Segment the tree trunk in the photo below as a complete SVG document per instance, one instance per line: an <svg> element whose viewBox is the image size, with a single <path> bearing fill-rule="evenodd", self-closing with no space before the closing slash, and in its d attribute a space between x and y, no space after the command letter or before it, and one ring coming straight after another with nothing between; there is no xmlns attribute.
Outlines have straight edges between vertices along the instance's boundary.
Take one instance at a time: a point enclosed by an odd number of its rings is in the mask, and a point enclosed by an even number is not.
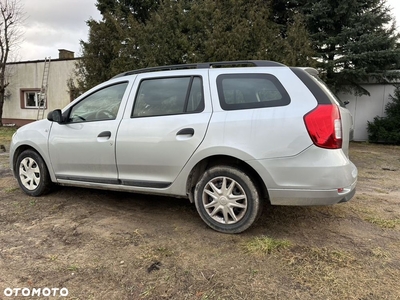
<svg viewBox="0 0 400 300"><path fill-rule="evenodd" d="M19 29L23 20L24 13L23 12L23 8L19 0L10 0L2 1L0 0L0 127L3 126L2 120L4 100L5 98L5 90L9 83L6 72L6 64L8 63L9 53L14 46L18 44L18 40L21 36L21 32Z"/></svg>
<svg viewBox="0 0 400 300"><path fill-rule="evenodd" d="M2 92L0 92L0 127L4 126L3 125L2 119L3 111L4 100L5 96L4 91Z"/></svg>

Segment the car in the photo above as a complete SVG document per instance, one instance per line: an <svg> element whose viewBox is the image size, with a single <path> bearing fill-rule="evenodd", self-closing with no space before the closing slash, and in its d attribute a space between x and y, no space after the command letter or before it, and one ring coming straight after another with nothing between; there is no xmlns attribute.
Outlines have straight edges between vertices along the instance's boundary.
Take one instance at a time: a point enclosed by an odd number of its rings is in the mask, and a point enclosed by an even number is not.
<svg viewBox="0 0 400 300"><path fill-rule="evenodd" d="M330 205L350 200L356 192L357 168L349 159L348 150L352 119L348 110L340 106L334 96L318 77L315 69L286 66L274 61L233 61L156 67L124 72L91 89L66 106L63 110L57 109L49 113L47 118L19 128L12 138L10 149L10 165L21 189L30 196L39 196L49 192L53 184L188 198L194 204L202 220L214 230L225 233L239 233L249 228L257 219L266 205Z"/></svg>

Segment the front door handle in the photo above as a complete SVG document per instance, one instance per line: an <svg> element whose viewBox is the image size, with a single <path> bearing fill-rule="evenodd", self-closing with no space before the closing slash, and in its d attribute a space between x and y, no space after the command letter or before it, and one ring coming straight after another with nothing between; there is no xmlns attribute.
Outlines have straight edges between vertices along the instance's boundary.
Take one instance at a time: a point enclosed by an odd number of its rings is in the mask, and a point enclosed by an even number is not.
<svg viewBox="0 0 400 300"><path fill-rule="evenodd" d="M184 128L177 132L177 135L186 135L193 136L194 134L194 129L192 128Z"/></svg>
<svg viewBox="0 0 400 300"><path fill-rule="evenodd" d="M111 136L111 132L109 131L105 131L101 132L98 136L98 138L110 138Z"/></svg>

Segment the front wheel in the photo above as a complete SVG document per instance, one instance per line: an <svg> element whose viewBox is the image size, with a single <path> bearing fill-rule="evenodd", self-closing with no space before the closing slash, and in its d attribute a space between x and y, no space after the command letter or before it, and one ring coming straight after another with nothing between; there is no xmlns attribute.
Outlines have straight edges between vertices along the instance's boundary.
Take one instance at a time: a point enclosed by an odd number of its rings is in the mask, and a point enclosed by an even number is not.
<svg viewBox="0 0 400 300"><path fill-rule="evenodd" d="M51 186L51 182L47 168L41 156L36 152L32 150L25 150L18 156L17 161L16 168L17 174L17 178L19 185L23 191L27 194L31 196L38 196L42 195L46 193L50 190Z"/></svg>
<svg viewBox="0 0 400 300"><path fill-rule="evenodd" d="M256 221L262 210L262 200L256 186L249 176L240 170L229 166L216 166L207 170L200 179L196 186L194 193L195 203L198 213L205 223L212 228L217 231L225 233L240 233L247 229Z"/></svg>

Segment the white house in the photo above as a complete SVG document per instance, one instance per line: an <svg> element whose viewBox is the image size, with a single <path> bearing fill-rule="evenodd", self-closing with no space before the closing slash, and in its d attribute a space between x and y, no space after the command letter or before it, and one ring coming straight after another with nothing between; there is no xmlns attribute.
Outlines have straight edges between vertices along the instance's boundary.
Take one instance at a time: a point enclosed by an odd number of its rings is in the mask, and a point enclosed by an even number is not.
<svg viewBox="0 0 400 300"><path fill-rule="evenodd" d="M10 75L10 83L6 90L6 97L3 108L3 116L2 120L3 124L14 124L18 126L24 125L37 119L38 115L38 107L40 100L39 93L41 89L42 83L45 60L38 60L34 61L25 61L6 64ZM69 79L74 77L75 64L77 59L74 57L74 53L60 48L59 53L59 58L55 59L51 59L49 67L47 95L47 103L45 107L44 116L46 117L48 112L57 108L61 108L68 104L72 99L67 83Z"/></svg>

